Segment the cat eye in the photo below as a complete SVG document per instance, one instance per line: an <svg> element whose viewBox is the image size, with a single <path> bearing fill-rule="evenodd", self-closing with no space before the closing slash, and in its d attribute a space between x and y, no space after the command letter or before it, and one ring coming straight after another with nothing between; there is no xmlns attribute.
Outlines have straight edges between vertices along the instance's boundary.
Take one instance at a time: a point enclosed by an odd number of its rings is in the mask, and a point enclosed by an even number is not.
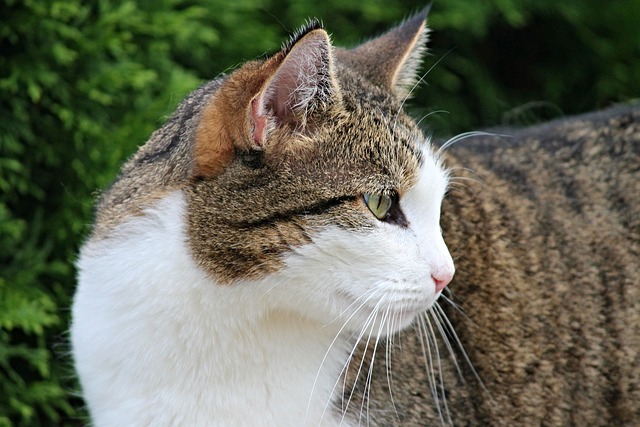
<svg viewBox="0 0 640 427"><path fill-rule="evenodd" d="M365 193L363 196L365 203L374 216L380 220L386 219L393 204L394 200L392 196L381 194L372 194Z"/></svg>

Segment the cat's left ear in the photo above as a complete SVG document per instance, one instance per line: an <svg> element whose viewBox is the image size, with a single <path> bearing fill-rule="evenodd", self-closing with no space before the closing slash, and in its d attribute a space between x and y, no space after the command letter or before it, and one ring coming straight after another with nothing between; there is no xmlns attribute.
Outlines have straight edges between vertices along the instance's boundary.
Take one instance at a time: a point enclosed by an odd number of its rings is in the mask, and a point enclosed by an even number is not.
<svg viewBox="0 0 640 427"><path fill-rule="evenodd" d="M275 128L287 127L299 132L306 133L315 113L322 111L340 100L340 93L333 69L333 50L329 36L316 20L300 30L274 59L278 66L267 78L256 96L251 100L250 113L253 141L258 146L262 146Z"/></svg>
<svg viewBox="0 0 640 427"><path fill-rule="evenodd" d="M239 152L246 153L254 150L271 152L276 145L284 146L292 135L310 135L313 131L315 122L331 107L340 103L342 99L339 86L334 73L333 50L329 36L317 21L312 21L301 29L282 50L266 60L247 63L224 80L200 115L200 120L195 135L193 154L193 176L198 177L212 177L221 173Z"/></svg>
<svg viewBox="0 0 640 427"><path fill-rule="evenodd" d="M431 6L427 6L423 11L408 19L398 26L378 37L349 50L336 49L337 60L351 67L374 83L394 92L399 99L404 99L410 94L417 82L417 73L425 53L429 30L426 26L426 19Z"/></svg>

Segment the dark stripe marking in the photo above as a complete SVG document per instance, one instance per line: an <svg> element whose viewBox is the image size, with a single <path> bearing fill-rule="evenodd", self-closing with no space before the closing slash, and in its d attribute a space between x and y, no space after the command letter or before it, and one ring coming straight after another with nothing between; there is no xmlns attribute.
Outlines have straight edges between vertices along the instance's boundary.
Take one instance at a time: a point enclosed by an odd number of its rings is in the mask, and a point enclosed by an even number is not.
<svg viewBox="0 0 640 427"><path fill-rule="evenodd" d="M268 216L256 220L237 222L231 225L240 228L253 228L267 226L280 222L288 221L295 217L305 215L317 215L322 213L329 209L342 204L348 201L352 201L357 198L353 196L342 196L318 202L310 206L306 206L283 212L277 212Z"/></svg>

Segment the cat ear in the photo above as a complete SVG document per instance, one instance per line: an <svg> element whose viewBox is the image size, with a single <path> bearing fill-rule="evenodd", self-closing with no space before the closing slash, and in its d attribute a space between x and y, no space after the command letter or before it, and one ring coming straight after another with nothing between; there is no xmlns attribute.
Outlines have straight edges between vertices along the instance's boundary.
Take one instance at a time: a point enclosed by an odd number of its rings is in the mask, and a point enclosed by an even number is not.
<svg viewBox="0 0 640 427"><path fill-rule="evenodd" d="M426 44L428 37L428 29L426 25L426 19L431 6L429 5L421 12L384 34L350 50L341 49L336 51L337 59L353 68L359 73L373 82L394 92L399 99L403 99L410 94L417 80L417 72L421 64L423 56L426 50Z"/></svg>
<svg viewBox="0 0 640 427"><path fill-rule="evenodd" d="M194 140L193 159L193 177L212 177L222 172L235 156L237 151L245 152L264 148L268 139L276 130L281 129L291 133L304 133L309 131L317 112L321 112L341 99L339 88L334 75L333 64L333 49L328 35L317 21L312 21L298 32L282 50L264 62L249 62L224 80L220 80L220 86L201 113Z"/></svg>
<svg viewBox="0 0 640 427"><path fill-rule="evenodd" d="M298 32L276 57L279 61L277 68L267 78L257 95L251 100L250 115L253 141L258 147L262 146L274 128L288 126L300 132L304 132L309 120L315 111L320 111L339 99L339 89L333 74L332 48L329 36L320 26L317 21L312 21L304 28Z"/></svg>

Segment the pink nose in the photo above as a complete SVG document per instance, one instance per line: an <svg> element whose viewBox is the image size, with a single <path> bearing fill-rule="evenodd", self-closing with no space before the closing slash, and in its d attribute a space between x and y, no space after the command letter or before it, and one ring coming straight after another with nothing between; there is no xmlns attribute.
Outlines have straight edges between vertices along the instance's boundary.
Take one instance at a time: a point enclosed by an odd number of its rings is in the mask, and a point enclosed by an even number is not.
<svg viewBox="0 0 640 427"><path fill-rule="evenodd" d="M436 287L436 292L440 292L452 281L453 277L453 271L445 270L441 270L431 275L433 279Z"/></svg>

